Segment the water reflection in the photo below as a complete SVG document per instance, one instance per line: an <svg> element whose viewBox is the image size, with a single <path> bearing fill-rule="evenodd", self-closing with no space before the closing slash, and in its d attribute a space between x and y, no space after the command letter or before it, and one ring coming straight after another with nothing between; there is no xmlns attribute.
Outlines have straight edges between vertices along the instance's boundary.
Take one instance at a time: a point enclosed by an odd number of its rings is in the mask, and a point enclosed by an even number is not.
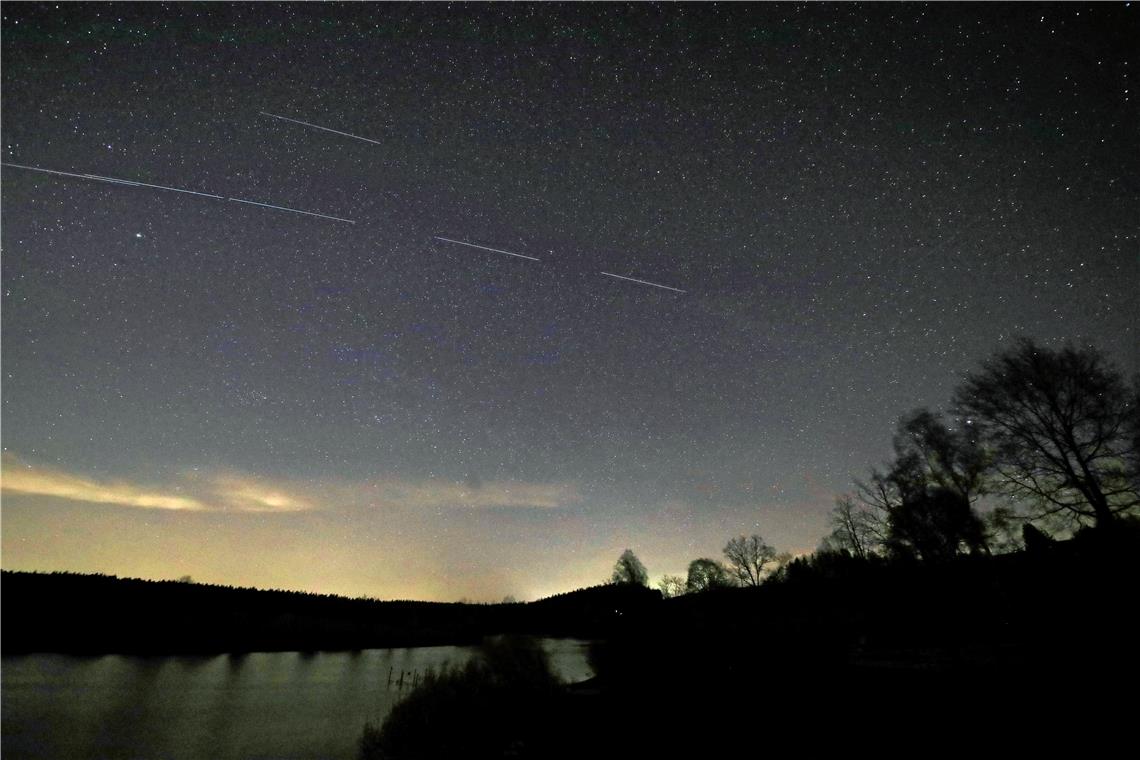
<svg viewBox="0 0 1140 760"><path fill-rule="evenodd" d="M252 653L208 657L148 658L116 656L82 658L59 655L35 655L3 658L2 721L4 728L0 750L5 760L28 758L124 759L129 758L210 759L244 758L354 758L355 744L365 721L379 722L428 668L467 661L473 650L457 646L339 653ZM565 680L576 681L590 677L583 641L547 640L554 668Z"/></svg>

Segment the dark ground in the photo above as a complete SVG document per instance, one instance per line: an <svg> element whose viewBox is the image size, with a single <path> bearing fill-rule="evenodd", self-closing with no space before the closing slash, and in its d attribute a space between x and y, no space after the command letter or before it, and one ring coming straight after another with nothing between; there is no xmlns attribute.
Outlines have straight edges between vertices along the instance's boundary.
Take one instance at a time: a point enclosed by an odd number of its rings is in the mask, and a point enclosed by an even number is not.
<svg viewBox="0 0 1140 760"><path fill-rule="evenodd" d="M762 755L771 742L800 750L906 748L921 756L955 745L1022 747L1069 740L1094 756L1105 741L1129 739L1137 705L1137 596L1140 556L1135 536L1089 534L1072 541L1014 555L966 557L944 564L860 562L839 555L794 563L783 580L754 589L728 589L666 600L647 588L610 586L583 590L528 604L475 605L364 601L302 594L61 574L3 573L3 654L35 651L154 654L271 650L324 650L476 642L491 634L562 635L594 639L592 682L519 696L506 687L502 705L484 694L471 700L456 692L432 713L432 726L451 725L455 731L425 731L412 757L444 756L466 746L468 756L540 757ZM431 749L444 733L463 744Z"/></svg>

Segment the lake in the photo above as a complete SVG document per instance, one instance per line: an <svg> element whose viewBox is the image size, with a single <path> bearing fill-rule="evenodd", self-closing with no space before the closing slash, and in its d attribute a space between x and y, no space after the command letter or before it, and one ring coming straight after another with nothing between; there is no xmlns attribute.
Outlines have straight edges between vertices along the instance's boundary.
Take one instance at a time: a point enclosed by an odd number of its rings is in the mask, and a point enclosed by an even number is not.
<svg viewBox="0 0 1140 760"><path fill-rule="evenodd" d="M369 650L353 653L263 653L194 657L75 656L44 654L3 657L0 678L3 760L60 758L102 760L265 759L330 760L355 758L357 740L366 721L378 724L427 668L469 660L475 650L468 647L428 647L420 648ZM569 682L585 680L592 675L586 660L586 641L549 639L543 641L555 672Z"/></svg>

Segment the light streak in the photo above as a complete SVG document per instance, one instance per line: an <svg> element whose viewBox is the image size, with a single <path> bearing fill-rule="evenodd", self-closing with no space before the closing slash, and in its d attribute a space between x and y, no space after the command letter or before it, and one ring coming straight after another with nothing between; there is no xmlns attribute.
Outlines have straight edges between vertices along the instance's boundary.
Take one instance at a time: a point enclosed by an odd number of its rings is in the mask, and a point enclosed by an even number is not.
<svg viewBox="0 0 1140 760"><path fill-rule="evenodd" d="M612 277L637 283L646 285L681 293L686 293L687 291L668 286L615 274L605 272L601 272L601 274Z"/></svg>
<svg viewBox="0 0 1140 760"><path fill-rule="evenodd" d="M308 127L329 132L378 145L382 145L381 142L349 133L314 124L296 119L277 115L261 111L262 115L277 119L302 125Z"/></svg>
<svg viewBox="0 0 1140 760"><path fill-rule="evenodd" d="M462 241L450 239L434 235L434 239L475 248L504 254L517 257L535 261L541 260L534 257L511 252L503 250Z"/></svg>

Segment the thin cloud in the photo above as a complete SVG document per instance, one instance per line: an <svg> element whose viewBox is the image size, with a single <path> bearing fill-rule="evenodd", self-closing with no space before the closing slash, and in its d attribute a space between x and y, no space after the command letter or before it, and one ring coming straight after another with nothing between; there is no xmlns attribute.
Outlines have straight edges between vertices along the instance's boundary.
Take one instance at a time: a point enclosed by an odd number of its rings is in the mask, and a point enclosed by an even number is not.
<svg viewBox="0 0 1140 760"><path fill-rule="evenodd" d="M320 508L495 509L559 509L581 499L574 485L509 481L461 482L437 479L415 480L388 478L357 482L292 482L233 472L184 474L175 485L145 486L123 480L102 481L26 462L5 451L0 487L4 492L46 496L96 504L110 504L140 508L191 511L282 513L309 511Z"/></svg>
<svg viewBox="0 0 1140 760"><path fill-rule="evenodd" d="M381 480L361 486L351 487L347 490L355 492L352 499L374 507L445 508L555 509L564 507L581 498L573 485L517 482L486 482L474 486L470 483L433 480L415 482L400 480Z"/></svg>
<svg viewBox="0 0 1140 760"><path fill-rule="evenodd" d="M51 468L30 464L5 451L0 489L4 492L56 497L73 501L152 509L191 511L240 512L293 512L313 509L312 502L283 487L256 477L236 474L186 478L177 486L143 486L123 480L101 481Z"/></svg>
<svg viewBox="0 0 1140 760"><path fill-rule="evenodd" d="M256 484L231 484L224 490L219 492L220 496L228 503L238 509L245 511L299 511L313 508L307 501L284 493L276 489L262 487Z"/></svg>
<svg viewBox="0 0 1140 760"><path fill-rule="evenodd" d="M173 510L205 510L211 508L207 504L193 497L142 487L123 481L101 482L57 470L35 466L24 462L6 452L3 457L3 468L0 491L48 496L77 501L101 504L113 504L143 508Z"/></svg>
<svg viewBox="0 0 1140 760"><path fill-rule="evenodd" d="M224 473L215 475L195 476L191 478L196 487L205 491L207 499L219 509L227 511L254 512L295 512L315 509L315 501L310 497L299 493L299 488L292 484L276 482L268 479L241 473Z"/></svg>

